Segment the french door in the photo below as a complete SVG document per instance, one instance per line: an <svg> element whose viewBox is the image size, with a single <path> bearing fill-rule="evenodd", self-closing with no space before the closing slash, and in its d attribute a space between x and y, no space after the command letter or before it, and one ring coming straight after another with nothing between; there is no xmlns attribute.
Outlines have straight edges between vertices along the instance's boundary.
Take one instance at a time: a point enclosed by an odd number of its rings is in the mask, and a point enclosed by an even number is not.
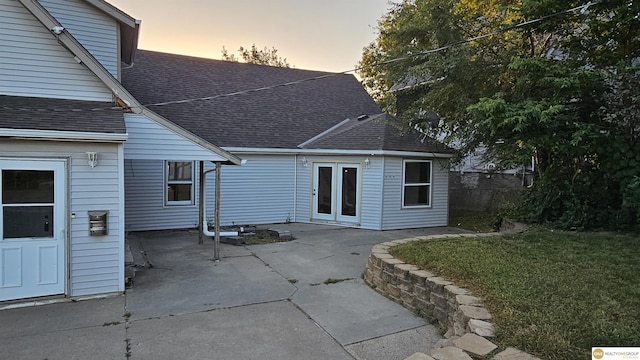
<svg viewBox="0 0 640 360"><path fill-rule="evenodd" d="M333 222L360 223L360 213L361 191L360 192L361 171L360 164L344 163L335 163L323 162L321 163L314 163L313 170L313 179L312 202L313 206L312 217L315 220L321 220Z"/></svg>
<svg viewBox="0 0 640 360"><path fill-rule="evenodd" d="M59 294L65 294L65 288L66 200L66 174L64 161L32 160L0 160L0 301Z"/></svg>

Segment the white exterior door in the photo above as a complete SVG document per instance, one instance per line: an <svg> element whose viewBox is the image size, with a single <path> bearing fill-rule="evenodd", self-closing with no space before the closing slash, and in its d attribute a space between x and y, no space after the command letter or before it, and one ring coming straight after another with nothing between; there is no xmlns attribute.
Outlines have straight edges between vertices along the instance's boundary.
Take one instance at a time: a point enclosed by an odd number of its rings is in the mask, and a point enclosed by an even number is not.
<svg viewBox="0 0 640 360"><path fill-rule="evenodd" d="M65 255L66 233L66 181L65 162L58 160L40 160L22 159L0 160L0 301L61 294L65 294Z"/></svg>
<svg viewBox="0 0 640 360"><path fill-rule="evenodd" d="M314 220L321 220L334 222L359 223L360 219L360 208L361 196L360 187L361 177L359 164L339 163L314 163L313 170L313 180L312 201L313 207L312 216Z"/></svg>

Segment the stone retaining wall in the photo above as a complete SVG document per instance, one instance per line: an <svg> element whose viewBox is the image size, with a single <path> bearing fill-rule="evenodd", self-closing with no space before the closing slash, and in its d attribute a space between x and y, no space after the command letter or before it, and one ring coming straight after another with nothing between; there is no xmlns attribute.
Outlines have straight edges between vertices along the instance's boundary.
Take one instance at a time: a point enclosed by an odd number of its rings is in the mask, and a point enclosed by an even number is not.
<svg viewBox="0 0 640 360"><path fill-rule="evenodd" d="M471 237L477 237L477 234L462 234L460 235L436 235L399 240L378 244L373 247L363 277L366 283L378 292L409 309L424 316L437 320L439 324L447 329L446 337L457 336L462 336L467 333L472 333L484 337L494 337L494 326L490 321L492 316L481 304L481 300L463 289L446 280L427 271L421 270L413 265L404 263L390 255L388 250L394 246L412 241L426 240L440 238ZM481 236L500 235L497 233L488 233Z"/></svg>

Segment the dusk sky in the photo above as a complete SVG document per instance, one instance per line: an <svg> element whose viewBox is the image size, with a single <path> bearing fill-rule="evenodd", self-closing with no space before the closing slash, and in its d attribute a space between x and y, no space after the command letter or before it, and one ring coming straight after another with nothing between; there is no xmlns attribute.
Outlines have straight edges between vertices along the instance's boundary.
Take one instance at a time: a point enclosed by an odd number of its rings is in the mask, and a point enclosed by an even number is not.
<svg viewBox="0 0 640 360"><path fill-rule="evenodd" d="M377 22L390 8L389 0L232 0L155 0L151 2L144 0L106 0L133 17L142 21L139 48L181 54L220 59L223 45L230 53L237 54L239 46L250 47L254 42L259 49L275 47L280 55L296 68L339 72L353 69L361 57L362 49L375 39Z"/></svg>

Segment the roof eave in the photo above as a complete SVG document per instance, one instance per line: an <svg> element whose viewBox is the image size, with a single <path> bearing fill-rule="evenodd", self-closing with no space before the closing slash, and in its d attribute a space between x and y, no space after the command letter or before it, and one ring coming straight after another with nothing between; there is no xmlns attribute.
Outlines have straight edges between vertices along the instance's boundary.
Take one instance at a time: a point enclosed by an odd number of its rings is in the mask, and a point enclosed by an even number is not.
<svg viewBox="0 0 640 360"><path fill-rule="evenodd" d="M40 140L63 141L97 142L113 142L120 143L125 142L128 138L128 133L107 133L85 132L50 130L24 129L0 128L0 138L4 138L26 140Z"/></svg>

